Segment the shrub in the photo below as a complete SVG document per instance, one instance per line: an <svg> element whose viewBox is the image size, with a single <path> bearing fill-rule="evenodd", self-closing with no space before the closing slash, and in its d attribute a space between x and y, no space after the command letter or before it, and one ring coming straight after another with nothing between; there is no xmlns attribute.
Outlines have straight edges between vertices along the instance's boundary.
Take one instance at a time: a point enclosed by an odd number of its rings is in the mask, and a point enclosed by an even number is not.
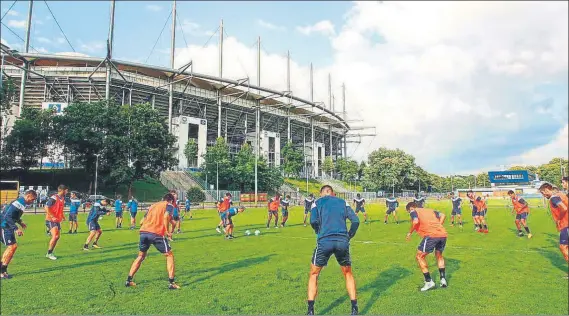
<svg viewBox="0 0 569 316"><path fill-rule="evenodd" d="M187 197L190 199L191 203L200 203L205 201L206 197L204 192L198 187L191 187L187 192Z"/></svg>

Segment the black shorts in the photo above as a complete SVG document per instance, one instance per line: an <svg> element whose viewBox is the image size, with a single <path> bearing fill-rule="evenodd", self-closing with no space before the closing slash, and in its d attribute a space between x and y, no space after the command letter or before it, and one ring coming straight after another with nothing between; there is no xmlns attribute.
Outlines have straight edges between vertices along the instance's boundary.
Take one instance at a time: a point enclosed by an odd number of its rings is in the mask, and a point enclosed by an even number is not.
<svg viewBox="0 0 569 316"><path fill-rule="evenodd" d="M180 216L179 215L175 215L171 218L175 221L179 221L180 220Z"/></svg>
<svg viewBox="0 0 569 316"><path fill-rule="evenodd" d="M451 213L451 215L460 215L462 214L462 210L460 209L453 209Z"/></svg>
<svg viewBox="0 0 569 316"><path fill-rule="evenodd" d="M123 213L122 211L118 212L115 211L115 214L116 218L121 218L123 217Z"/></svg>
<svg viewBox="0 0 569 316"><path fill-rule="evenodd" d="M76 222L77 220L77 213L70 213L68 219L69 221L73 221Z"/></svg>
<svg viewBox="0 0 569 316"><path fill-rule="evenodd" d="M269 215L272 215L278 217L278 210L274 211L269 210Z"/></svg>
<svg viewBox="0 0 569 316"><path fill-rule="evenodd" d="M96 231L101 230L101 228L98 222L90 222L89 221L88 226L89 231Z"/></svg>
<svg viewBox="0 0 569 316"><path fill-rule="evenodd" d="M52 228L58 228L56 229L61 230L61 227L59 222L54 222L46 220L45 224L47 228L51 231Z"/></svg>
<svg viewBox="0 0 569 316"><path fill-rule="evenodd" d="M137 212L130 212L131 219L132 218L136 218Z"/></svg>
<svg viewBox="0 0 569 316"><path fill-rule="evenodd" d="M424 252L428 253L432 253L434 250L438 251L443 252L446 246L446 242L447 238L445 237L433 238L426 236L421 242L418 247L418 250Z"/></svg>
<svg viewBox="0 0 569 316"><path fill-rule="evenodd" d="M396 212L396 209L387 209L386 211L386 215L390 215L392 213Z"/></svg>
<svg viewBox="0 0 569 316"><path fill-rule="evenodd" d="M334 254L339 265L342 266L351 266L350 250L350 246L349 241L333 241L319 240L312 256L312 264L319 267L323 267L327 265L329 258Z"/></svg>
<svg viewBox="0 0 569 316"><path fill-rule="evenodd" d="M521 219L525 220L527 219L528 213L526 212L522 212L524 213L516 214L516 220L523 220Z"/></svg>
<svg viewBox="0 0 569 316"><path fill-rule="evenodd" d="M15 231L12 229L8 229L0 228L0 242L5 245L8 246L12 245L17 243Z"/></svg>
<svg viewBox="0 0 569 316"><path fill-rule="evenodd" d="M366 212L364 207L363 206L361 207L356 207L356 208L355 212L357 213L361 212L364 213Z"/></svg>
<svg viewBox="0 0 569 316"><path fill-rule="evenodd" d="M152 244L160 252L164 254L172 250L166 237L157 235L152 233L141 232L140 237L139 250L142 252L147 252Z"/></svg>

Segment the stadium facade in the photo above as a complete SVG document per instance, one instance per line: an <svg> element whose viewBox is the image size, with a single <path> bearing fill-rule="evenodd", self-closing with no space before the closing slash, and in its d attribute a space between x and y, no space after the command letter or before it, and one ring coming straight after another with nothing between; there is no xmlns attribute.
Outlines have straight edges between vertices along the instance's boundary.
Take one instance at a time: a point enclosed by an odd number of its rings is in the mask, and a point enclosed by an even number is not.
<svg viewBox="0 0 569 316"><path fill-rule="evenodd" d="M353 128L348 124L344 91L342 99L342 111L335 111L329 78L329 104L313 101L312 69L310 77L310 100L297 97L292 91L278 91L262 86L260 80L260 37L258 41L258 56L257 83L253 84L247 79L234 80L223 77L223 21L219 35L219 77L195 73L191 62L179 68L174 68L175 44L175 0L173 6L171 67L163 67L117 60L112 57L112 49L114 26L114 1L111 1L111 18L106 58L89 57L78 54L73 55L29 53L29 28L27 34L24 52L15 51L2 44L2 82L11 79L17 88L12 101L14 118L8 121L11 126L20 114L23 107L57 108L61 112L69 104L76 102L92 102L104 100L123 105L149 103L166 118L170 131L177 137L177 156L180 168L197 167L203 160L202 156L218 137L224 137L234 154L246 142L252 145L255 153L264 156L271 165L279 165L282 158L280 154L281 149L289 140L305 153L305 175L315 178L322 177L322 163L325 157L330 156L334 159L347 155L346 144L363 135L349 133ZM198 155L193 166L188 164L183 150L189 139L195 139L198 145ZM29 22L32 17L32 2L30 2ZM290 88L290 74L287 79Z"/></svg>

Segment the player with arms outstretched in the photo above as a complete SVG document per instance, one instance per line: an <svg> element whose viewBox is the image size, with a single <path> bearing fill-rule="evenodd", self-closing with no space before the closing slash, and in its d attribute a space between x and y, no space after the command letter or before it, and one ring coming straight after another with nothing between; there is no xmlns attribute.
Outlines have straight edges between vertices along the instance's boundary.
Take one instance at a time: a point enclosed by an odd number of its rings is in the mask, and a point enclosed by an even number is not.
<svg viewBox="0 0 569 316"><path fill-rule="evenodd" d="M89 230L89 234L83 247L83 251L89 251L89 243L93 240L92 248L98 249L101 248L98 244L98 240L102 234L101 228L98 222L100 217L101 216L106 214L108 215L111 211L106 209L106 206L110 205L110 199L104 199L99 202L95 202L92 207L86 221Z"/></svg>
<svg viewBox="0 0 569 316"><path fill-rule="evenodd" d="M6 206L0 214L0 242L6 246L3 254L2 254L0 266L0 279L8 279L12 277L8 274L8 267L18 247L16 239L16 236L23 236L23 232L22 230L27 228L26 224L21 219L27 205L32 205L37 198L37 193L32 190L28 190L23 195ZM17 223L21 228L21 229L17 227Z"/></svg>
<svg viewBox="0 0 569 316"><path fill-rule="evenodd" d="M399 204L398 200L392 195L390 195L390 197L386 199L386 206L387 208L384 220L384 224L387 224L389 215L393 215L397 224L399 224L397 214L397 208Z"/></svg>
<svg viewBox="0 0 569 316"><path fill-rule="evenodd" d="M436 257L440 275L440 287L447 287L445 267L445 262L443 256L443 252L446 246L447 237L447 233L443 225L445 218L445 214L432 209L419 208L418 204L411 202L406 205L407 212L409 212L412 222L410 230L406 237L407 240L410 240L412 234L415 230L423 239L419 245L416 255L416 259L424 276L425 284L420 291L426 291L435 287L435 282L433 281L429 272L426 256L434 251Z"/></svg>
<svg viewBox="0 0 569 316"><path fill-rule="evenodd" d="M508 195L510 196L513 207L513 211L515 211L516 215L515 224L518 231L518 236L520 237L525 236L521 229L520 222L524 227L524 228L527 233L528 238L532 238L533 235L530 232L530 230L527 224L527 218L529 214L529 206L527 202L522 198L516 195L513 190L509 190Z"/></svg>
<svg viewBox="0 0 569 316"><path fill-rule="evenodd" d="M360 212L363 214L365 223L367 224L368 223L368 219L367 214L365 210L365 199L361 197L361 196L359 193L355 196L357 197L353 199L353 201L355 204L355 211L356 215Z"/></svg>
<svg viewBox="0 0 569 316"><path fill-rule="evenodd" d="M136 286L133 279L147 255L150 246L153 245L160 252L166 256L167 268L169 284L168 289L178 289L181 287L175 283L175 273L174 256L172 252L166 236L172 235L168 230L168 223L174 225L170 214L173 212L174 204L176 198L170 192L163 197L163 201L151 205L141 222L140 233L139 251L137 257L132 264L125 284L126 288Z"/></svg>

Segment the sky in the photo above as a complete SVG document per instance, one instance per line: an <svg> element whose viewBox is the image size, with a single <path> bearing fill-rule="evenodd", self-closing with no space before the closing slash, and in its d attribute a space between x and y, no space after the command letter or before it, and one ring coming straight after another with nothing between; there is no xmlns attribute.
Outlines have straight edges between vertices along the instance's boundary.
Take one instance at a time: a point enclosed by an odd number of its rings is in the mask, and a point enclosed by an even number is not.
<svg viewBox="0 0 569 316"><path fill-rule="evenodd" d="M376 137L363 137L360 144L348 144L348 155L361 161L373 150L380 147L399 148L414 155L418 164L430 172L441 174L473 173L497 169L504 166L547 163L551 157L568 157L568 2L473 2L383 2L379 1L349 2L272 1L262 2L178 2L175 65L179 67L192 60L195 72L213 75L219 74L218 45L220 19L224 24L223 77L235 79L248 78L257 83L256 38L261 36L261 85L282 91L286 90L286 54L291 51L291 89L296 96L309 99L309 63L314 65L314 100L327 103L328 75L331 75L336 112L340 110L342 84L346 85L346 107L351 126L375 126ZM35 1L33 11L31 46L43 53L75 52L91 56L104 57L110 12L110 1L47 2L69 41L69 45L43 1ZM117 1L113 58L163 66L170 66L171 1ZM8 11L13 1L1 1L2 22L23 38L29 2L19 1ZM23 42L2 25L1 41L15 49L22 50Z"/></svg>

